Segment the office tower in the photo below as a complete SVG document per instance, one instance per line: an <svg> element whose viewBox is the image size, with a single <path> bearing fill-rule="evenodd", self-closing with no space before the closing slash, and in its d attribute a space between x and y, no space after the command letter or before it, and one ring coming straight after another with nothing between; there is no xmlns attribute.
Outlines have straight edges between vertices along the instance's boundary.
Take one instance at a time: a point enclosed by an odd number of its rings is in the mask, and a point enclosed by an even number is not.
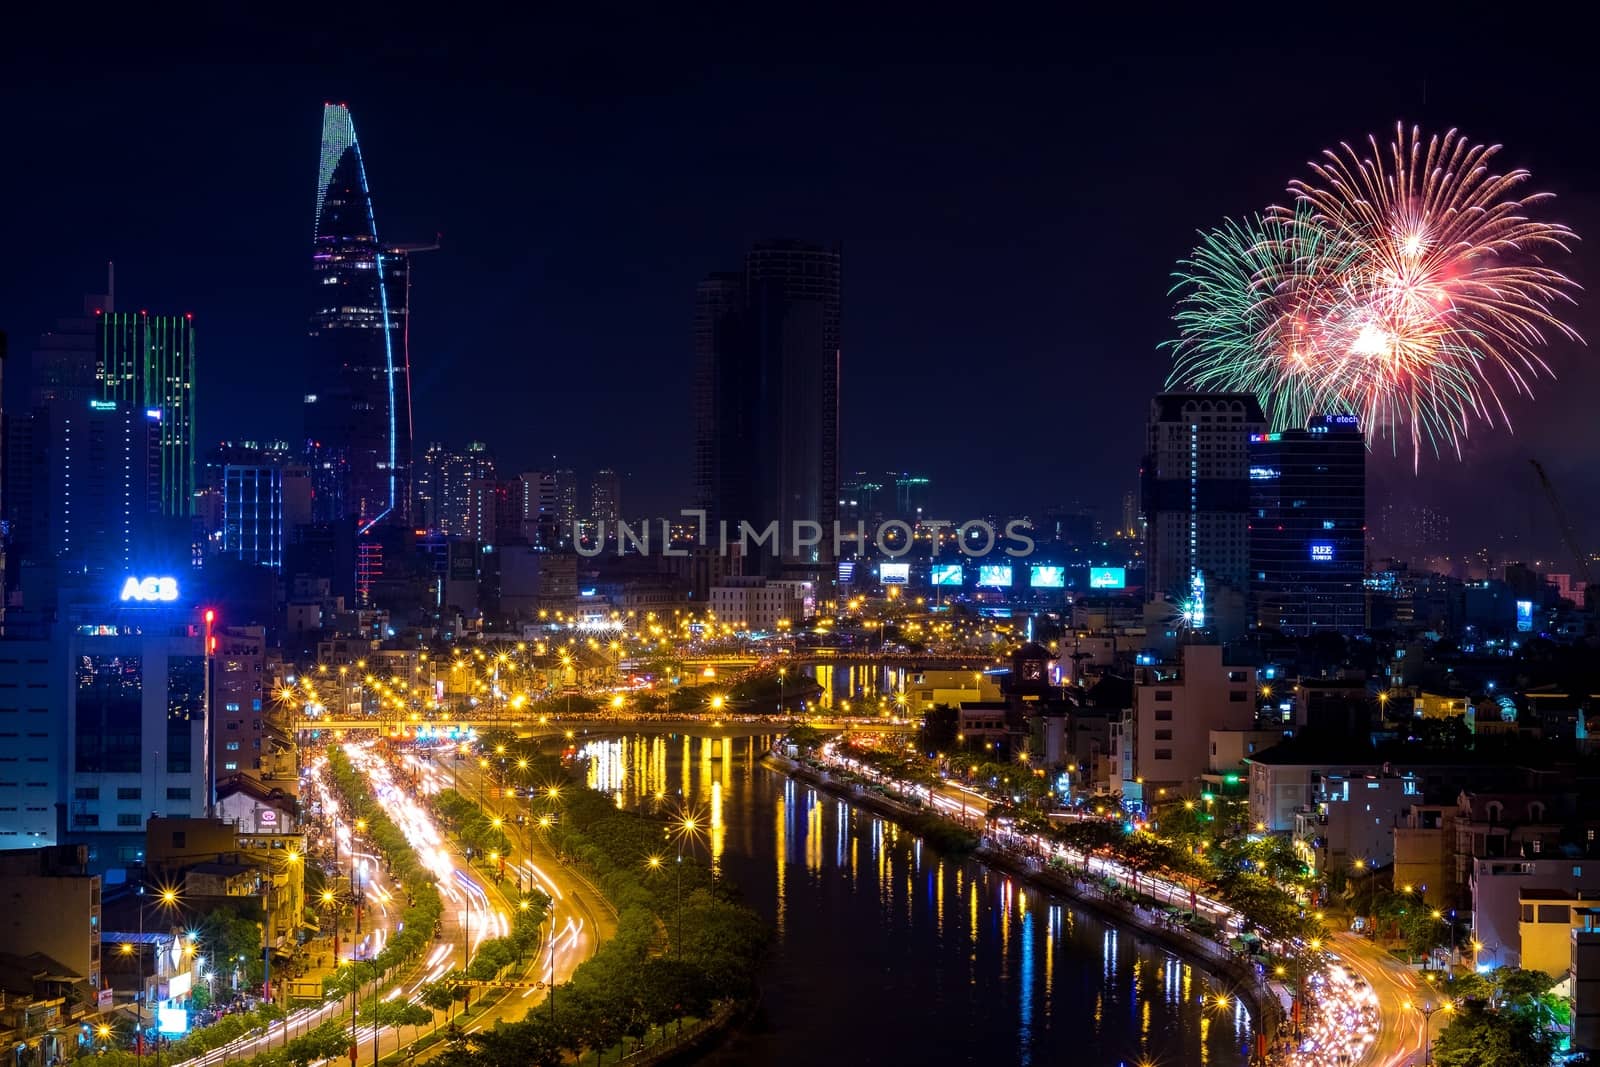
<svg viewBox="0 0 1600 1067"><path fill-rule="evenodd" d="M1147 447L1141 475L1146 532L1147 599L1180 602L1190 597L1198 576L1208 590L1223 584L1243 594L1249 587L1249 436L1264 432L1264 417L1258 401L1249 394L1161 394L1153 399L1147 429Z"/></svg>
<svg viewBox="0 0 1600 1067"><path fill-rule="evenodd" d="M695 323L696 373L696 423L695 474L697 490L712 522L748 522L759 528L776 519L784 532L799 520L818 522L829 530L839 510L840 250L791 240L758 243L746 256L744 275L714 274L698 286ZM785 545L785 563L802 565L820 563L832 541L824 537L824 545L794 559Z"/></svg>
<svg viewBox="0 0 1600 1067"><path fill-rule="evenodd" d="M27 408L6 414L3 464L7 474L4 489L3 514L10 527L7 585L14 588L20 583L20 565L25 562L42 563L56 555L49 538L58 496L49 479L51 471L50 410L54 407L79 409L97 396L95 374L100 341L99 316L111 308L111 298L103 293L83 296L81 314L59 318L53 329L39 336L30 355L31 378Z"/></svg>
<svg viewBox="0 0 1600 1067"><path fill-rule="evenodd" d="M574 524L578 518L578 480L575 472L570 469L559 469L553 472L557 522L560 528L562 540L567 540L572 537Z"/></svg>
<svg viewBox="0 0 1600 1067"><path fill-rule="evenodd" d="M621 479L615 471L608 469L603 469L595 472L591 479L590 508L590 518L598 522L613 523L621 517L620 493L621 489Z"/></svg>
<svg viewBox="0 0 1600 1067"><path fill-rule="evenodd" d="M175 600L117 602L110 591L102 603L78 605L69 619L66 642L66 798L68 840L100 846L102 861L112 865L137 864L142 857L145 821L152 814L178 816L203 815L212 795L208 751L205 635L202 618L179 585L172 590Z"/></svg>
<svg viewBox="0 0 1600 1067"><path fill-rule="evenodd" d="M493 487L496 483L496 469L494 459L483 442L470 442L464 454L453 457L446 469L446 486L444 519L448 524L442 530L453 535L487 543L492 542L493 516Z"/></svg>
<svg viewBox="0 0 1600 1067"><path fill-rule="evenodd" d="M161 514L174 517L192 515L195 489L195 331L192 315L157 315L108 311L100 316L100 342L96 367L97 399L116 403L120 408L148 413L156 425L160 454L159 498Z"/></svg>
<svg viewBox="0 0 1600 1067"><path fill-rule="evenodd" d="M755 395L756 366L744 355L749 348L744 335L744 279L738 273L714 273L697 286L694 325L695 383L694 409L696 425L695 470L696 506L706 511L710 525L754 513L754 505L747 495L754 488L755 411L748 405Z"/></svg>
<svg viewBox="0 0 1600 1067"><path fill-rule="evenodd" d="M355 517L363 530L382 520L409 522L412 433L407 324L411 249L380 243L361 150L347 106L329 103L324 108L321 155L317 187L311 279L310 376L305 398L307 454L311 467L319 522Z"/></svg>
<svg viewBox="0 0 1600 1067"><path fill-rule="evenodd" d="M420 529L433 531L439 530L446 469L450 455L441 442L431 442L418 461L413 489L413 519Z"/></svg>
<svg viewBox="0 0 1600 1067"><path fill-rule="evenodd" d="M494 489L492 544L496 546L515 546L531 544L530 528L523 520L521 482L514 480L496 482Z"/></svg>
<svg viewBox="0 0 1600 1067"><path fill-rule="evenodd" d="M425 529L455 536L474 536L468 531L479 529L474 514L472 483L480 481L494 483L496 479L495 462L484 442L471 442L464 453L455 453L436 442L430 445L419 464L416 493L417 517Z"/></svg>
<svg viewBox="0 0 1600 1067"><path fill-rule="evenodd" d="M558 487L556 474L552 471L530 471L519 474L516 488L519 504L522 538L528 543L549 549L560 544L562 535L558 525Z"/></svg>
<svg viewBox="0 0 1600 1067"><path fill-rule="evenodd" d="M199 481L201 490L213 490L220 495L223 485L225 469L229 466L259 466L286 467L298 462L301 453L287 441L279 439L258 441L246 440L221 442L206 451L201 458Z"/></svg>
<svg viewBox="0 0 1600 1067"><path fill-rule="evenodd" d="M46 481L52 492L51 528L48 543L69 572L90 574L131 573L136 565L158 559L170 566L179 563L183 554L160 538L162 456L158 413L128 407L111 400L89 400L83 404L53 403L49 409L50 464Z"/></svg>
<svg viewBox="0 0 1600 1067"><path fill-rule="evenodd" d="M1352 635L1365 629L1365 440L1355 415L1327 415L1314 418L1307 429L1249 435L1251 593L1259 626L1298 635L1327 630Z"/></svg>
<svg viewBox="0 0 1600 1067"><path fill-rule="evenodd" d="M473 478L465 482L463 486L465 505L464 513L458 527L449 531L454 535L482 544L494 544L498 525L499 483L492 478Z"/></svg>
<svg viewBox="0 0 1600 1067"><path fill-rule="evenodd" d="M896 516L913 522L923 517L931 487L931 479L906 474L894 475Z"/></svg>
<svg viewBox="0 0 1600 1067"><path fill-rule="evenodd" d="M282 567L284 544L284 481L282 468L263 465L230 465L225 468L223 491L223 554L246 563L278 569Z"/></svg>

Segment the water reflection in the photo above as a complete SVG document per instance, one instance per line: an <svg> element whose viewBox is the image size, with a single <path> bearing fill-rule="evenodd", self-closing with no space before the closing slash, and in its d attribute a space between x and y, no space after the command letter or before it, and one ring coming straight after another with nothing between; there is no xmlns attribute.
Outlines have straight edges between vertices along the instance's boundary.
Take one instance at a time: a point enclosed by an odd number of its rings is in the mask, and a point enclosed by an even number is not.
<svg viewBox="0 0 1600 1067"><path fill-rule="evenodd" d="M822 663L800 668L800 673L816 683L822 690L808 702L821 709L844 711L847 701L851 710L865 710L877 708L881 699L887 705L892 705L896 694L904 694L910 678L906 667L857 664L838 666Z"/></svg>
<svg viewBox="0 0 1600 1067"><path fill-rule="evenodd" d="M811 1065L823 1058L862 1064L943 1063L1136 1063L1242 1065L1253 1039L1247 1015L1235 999L1224 1009L1205 1007L1221 989L1205 975L1177 957L975 862L944 857L892 823L759 765L771 739L641 735L586 744L588 785L611 793L624 810L699 811L710 821L697 862L711 862L773 926L776 947L763 982L762 1016L704 1062Z"/></svg>

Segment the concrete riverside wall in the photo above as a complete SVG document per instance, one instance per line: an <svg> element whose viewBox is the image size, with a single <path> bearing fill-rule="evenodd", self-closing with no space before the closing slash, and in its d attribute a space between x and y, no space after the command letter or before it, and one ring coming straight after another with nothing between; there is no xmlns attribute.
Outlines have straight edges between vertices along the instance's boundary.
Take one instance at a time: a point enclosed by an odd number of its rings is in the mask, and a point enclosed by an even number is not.
<svg viewBox="0 0 1600 1067"><path fill-rule="evenodd" d="M1184 927L1169 924L1164 912L1136 905L1119 896L1106 894L1097 883L1042 864L1035 858L993 846L986 839L973 854L979 861L1053 894L1071 900L1120 928L1130 928L1184 957L1227 983L1250 1007L1257 1031L1264 1036L1269 1047L1274 1044L1285 1015L1282 1003L1251 964L1221 945ZM841 781L828 773L771 753L762 760L770 768L814 786L893 821L912 815L939 814L930 807L914 807Z"/></svg>

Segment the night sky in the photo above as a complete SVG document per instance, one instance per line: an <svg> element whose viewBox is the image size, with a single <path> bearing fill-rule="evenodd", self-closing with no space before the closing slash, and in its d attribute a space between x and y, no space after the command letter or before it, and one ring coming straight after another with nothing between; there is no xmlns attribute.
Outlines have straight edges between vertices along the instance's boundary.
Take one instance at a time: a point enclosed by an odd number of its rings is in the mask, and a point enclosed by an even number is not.
<svg viewBox="0 0 1600 1067"><path fill-rule="evenodd" d="M508 473L548 462L625 471L627 512L678 506L689 485L691 324L695 282L709 270L735 269L751 240L782 235L844 243L844 471L906 469L934 478L936 511L1021 512L1082 499L1115 520L1121 492L1134 486L1147 401L1165 377L1169 272L1200 229L1283 198L1283 188L1323 146L1391 130L1397 117L1507 145L1505 159L1560 196L1553 215L1600 240L1589 64L1504 40L1299 35L1270 25L1215 38L1168 25L1164 37L1088 31L1081 25L940 23L917 14L875 24L786 7L782 24L614 9L602 20L418 24L373 10L315 29L268 20L13 33L0 66L0 202L7 206L0 270L0 324L13 338L6 397L14 404L33 336L102 285L105 261L116 260L120 309L194 311L200 330L201 440L298 436L304 372L305 295L322 102L351 105L385 240L443 239L443 249L416 260L411 346L418 444L486 439ZM1485 431L1471 439L1466 462L1374 462L1373 507L1396 493L1449 507L1460 533L1554 545L1526 458L1544 460L1588 537L1600 539L1596 356L1565 343L1547 353L1561 379L1540 384L1538 401L1511 400L1517 435ZM1600 337L1600 318L1587 296L1571 319L1587 338ZM1593 242L1564 265L1583 283Z"/></svg>

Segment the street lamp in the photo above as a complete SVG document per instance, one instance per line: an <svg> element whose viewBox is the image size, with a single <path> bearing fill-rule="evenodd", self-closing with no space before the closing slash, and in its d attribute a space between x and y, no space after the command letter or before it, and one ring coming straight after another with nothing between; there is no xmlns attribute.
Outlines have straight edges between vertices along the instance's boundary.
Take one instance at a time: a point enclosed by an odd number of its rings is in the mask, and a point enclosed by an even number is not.
<svg viewBox="0 0 1600 1067"><path fill-rule="evenodd" d="M135 1003L138 1032L136 1043L136 1063L142 1063L143 1035L144 1031L143 1010L147 985L144 974L143 959L144 927L145 913L148 905L141 900L137 909L140 946L136 957L135 966L138 982ZM161 908L175 908L180 900L176 888L164 887L159 892L157 903ZM125 955L133 955L132 945L124 944L121 951ZM136 895L142 898L145 894L145 886L141 883L136 890ZM159 1056L159 1044L155 1053Z"/></svg>
<svg viewBox="0 0 1600 1067"><path fill-rule="evenodd" d="M1436 1005L1430 1002L1422 1004L1415 1004L1409 1000L1405 1000L1402 1004L1403 1009L1416 1011L1423 1016L1424 1024L1424 1067L1428 1067L1431 1063L1431 1045L1430 1024L1432 1016L1441 1011L1448 1014L1454 1011L1454 1001L1446 1000L1441 1004Z"/></svg>

